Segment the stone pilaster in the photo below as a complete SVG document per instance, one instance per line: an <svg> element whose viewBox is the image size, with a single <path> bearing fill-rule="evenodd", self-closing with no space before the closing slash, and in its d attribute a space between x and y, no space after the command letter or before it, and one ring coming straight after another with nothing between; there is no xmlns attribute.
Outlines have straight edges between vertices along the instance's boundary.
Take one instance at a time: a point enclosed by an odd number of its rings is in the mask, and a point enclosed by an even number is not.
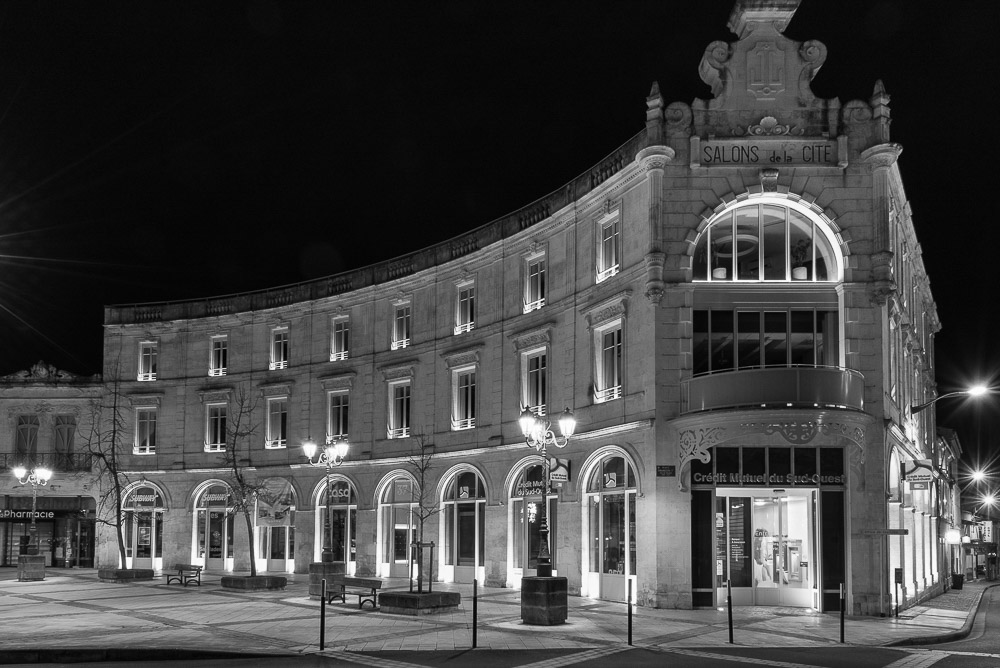
<svg viewBox="0 0 1000 668"><path fill-rule="evenodd" d="M893 252L890 246L890 235L889 231L890 215L889 168L895 163L902 151L902 146L895 143L884 143L872 147L862 152L861 156L864 161L872 165L873 173L873 213L872 217L873 233L872 266L872 277L877 294L885 295L894 288L892 272L892 264Z"/></svg>
<svg viewBox="0 0 1000 668"><path fill-rule="evenodd" d="M662 189L663 171L667 163L673 159L675 152L668 146L651 146L639 152L637 160L647 172L649 244L646 259L647 277L645 294L651 303L657 304L662 297L664 288L663 271L665 256L663 252Z"/></svg>

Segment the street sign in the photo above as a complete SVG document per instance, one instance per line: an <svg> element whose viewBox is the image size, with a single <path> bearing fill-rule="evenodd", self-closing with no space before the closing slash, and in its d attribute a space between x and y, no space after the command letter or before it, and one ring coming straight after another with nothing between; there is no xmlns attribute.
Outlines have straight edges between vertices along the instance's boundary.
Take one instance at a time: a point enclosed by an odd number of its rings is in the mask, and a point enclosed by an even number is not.
<svg viewBox="0 0 1000 668"><path fill-rule="evenodd" d="M869 535L908 535L908 529L902 528L887 528L883 529L871 529L863 530L862 534Z"/></svg>

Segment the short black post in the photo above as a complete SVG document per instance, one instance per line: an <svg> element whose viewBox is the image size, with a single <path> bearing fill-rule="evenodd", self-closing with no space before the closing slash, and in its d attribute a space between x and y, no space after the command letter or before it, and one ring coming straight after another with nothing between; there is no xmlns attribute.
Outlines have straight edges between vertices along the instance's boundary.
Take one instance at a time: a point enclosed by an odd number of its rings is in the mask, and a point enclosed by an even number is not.
<svg viewBox="0 0 1000 668"><path fill-rule="evenodd" d="M727 600L728 616L729 638L729 643L734 644L733 618L732 591L731 580L727 580Z"/></svg>
<svg viewBox="0 0 1000 668"><path fill-rule="evenodd" d="M842 645L845 641L845 613L846 609L845 586L842 582L840 585L840 641Z"/></svg>
<svg viewBox="0 0 1000 668"><path fill-rule="evenodd" d="M632 582L629 578L628 583L627 603L628 611L628 645L632 647L633 641L633 622L632 599Z"/></svg>
<svg viewBox="0 0 1000 668"><path fill-rule="evenodd" d="M472 628L472 647L473 649L477 648L477 626L478 604L478 580L474 579L473 586Z"/></svg>
<svg viewBox="0 0 1000 668"><path fill-rule="evenodd" d="M895 617L898 618L899 614L899 585L897 582L895 585L896 602L895 609Z"/></svg>
<svg viewBox="0 0 1000 668"><path fill-rule="evenodd" d="M319 647L322 652L325 648L325 611L327 596L327 582L325 578L321 582L321 603L320 626L320 636Z"/></svg>

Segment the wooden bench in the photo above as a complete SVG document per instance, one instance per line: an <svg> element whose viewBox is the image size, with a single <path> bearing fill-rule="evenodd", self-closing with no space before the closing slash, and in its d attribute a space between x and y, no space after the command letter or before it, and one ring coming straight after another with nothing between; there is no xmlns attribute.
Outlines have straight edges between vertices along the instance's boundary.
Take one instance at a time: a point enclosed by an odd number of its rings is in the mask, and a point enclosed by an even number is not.
<svg viewBox="0 0 1000 668"><path fill-rule="evenodd" d="M382 587L383 581L377 578L369 578L345 576L334 580L328 591L328 603L332 604L335 599L339 599L346 604L346 594L357 595L359 599L359 608L363 608L364 603L368 602L372 603L372 609L377 609L377 602L378 590Z"/></svg>
<svg viewBox="0 0 1000 668"><path fill-rule="evenodd" d="M175 564L166 574L166 583L169 585L174 581L186 587L190 583L194 583L200 586L201 584L200 578L203 567L199 565L187 564Z"/></svg>

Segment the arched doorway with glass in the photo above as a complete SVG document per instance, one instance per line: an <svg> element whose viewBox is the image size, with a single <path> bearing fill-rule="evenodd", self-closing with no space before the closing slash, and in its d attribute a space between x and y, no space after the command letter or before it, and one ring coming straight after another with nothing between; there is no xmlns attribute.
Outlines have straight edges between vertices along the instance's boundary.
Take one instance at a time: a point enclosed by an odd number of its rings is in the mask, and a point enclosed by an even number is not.
<svg viewBox="0 0 1000 668"><path fill-rule="evenodd" d="M583 468L585 482L583 566L583 595L616 601L626 601L628 582L632 581L632 592L636 591L637 550L636 545L636 503L638 484L633 461L620 447L608 447L593 453Z"/></svg>
<svg viewBox="0 0 1000 668"><path fill-rule="evenodd" d="M162 569L162 538L163 514L166 506L162 489L146 480L127 486L123 493L123 504L122 508L126 561L125 568Z"/></svg>
<svg viewBox="0 0 1000 668"><path fill-rule="evenodd" d="M508 579L512 586L519 588L521 577L534 577L537 573L539 548L541 544L540 525L540 512L545 493L544 467L540 456L532 455L515 465L508 480L509 535L508 546ZM552 494L547 498L546 510L553 575L557 575L559 562L557 553L558 533L557 495Z"/></svg>
<svg viewBox="0 0 1000 668"><path fill-rule="evenodd" d="M200 564L208 571L232 571L234 558L234 512L231 488L224 481L212 480L201 484L195 491L193 534L193 563Z"/></svg>
<svg viewBox="0 0 1000 668"><path fill-rule="evenodd" d="M470 583L475 579L481 582L485 579L484 561L486 490L483 479L477 470L468 465L459 465L445 474L441 503L440 535L442 536L440 550L440 573L443 581Z"/></svg>
<svg viewBox="0 0 1000 668"><path fill-rule="evenodd" d="M410 577L410 546L417 538L417 520L415 511L419 497L417 482L409 472L399 470L389 473L381 482L376 491L378 502L378 547L379 577Z"/></svg>
<svg viewBox="0 0 1000 668"><path fill-rule="evenodd" d="M294 551L295 541L294 518L296 503L296 496L291 482L283 478L274 477L263 480L257 494L255 523L258 545L256 557L259 570L288 573L294 572Z"/></svg>
<svg viewBox="0 0 1000 668"><path fill-rule="evenodd" d="M353 575L356 571L357 550L356 537L358 495L354 485L346 476L330 474L330 497L329 501L331 524L326 523L327 502L325 477L316 488L313 501L316 508L314 534L315 535L313 561L321 561L323 546L332 539L333 562L345 562L345 573Z"/></svg>

